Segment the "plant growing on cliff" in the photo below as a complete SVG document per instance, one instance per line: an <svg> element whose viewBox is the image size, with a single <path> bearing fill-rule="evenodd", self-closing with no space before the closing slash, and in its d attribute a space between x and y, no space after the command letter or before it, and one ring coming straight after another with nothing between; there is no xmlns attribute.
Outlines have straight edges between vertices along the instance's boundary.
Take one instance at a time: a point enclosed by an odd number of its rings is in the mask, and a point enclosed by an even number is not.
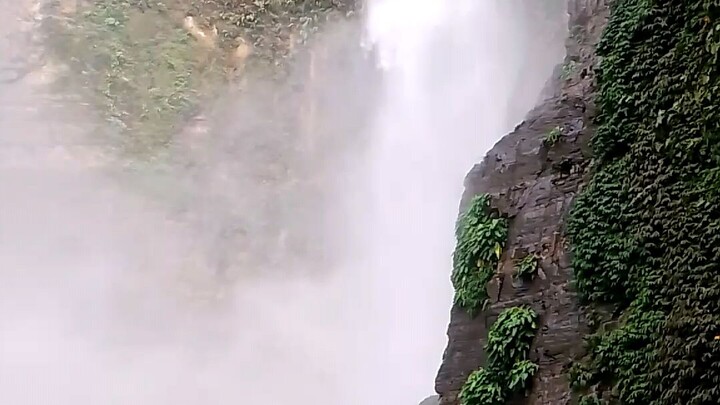
<svg viewBox="0 0 720 405"><path fill-rule="evenodd" d="M584 397L579 400L578 405L601 405L604 403L599 399L598 399L596 395L592 394Z"/></svg>
<svg viewBox="0 0 720 405"><path fill-rule="evenodd" d="M562 134L562 129L560 126L556 126L545 135L543 139L543 143L546 147L550 147L554 145L559 141Z"/></svg>
<svg viewBox="0 0 720 405"><path fill-rule="evenodd" d="M46 26L51 49L61 62L70 65L68 78L87 91L90 101L100 109L105 119L121 133L120 145L135 157L143 155L154 156L171 142L179 127L226 84L231 72L251 54L258 58L263 75L277 73L282 59L290 54L297 42L304 42L311 33L315 32L334 10L343 16L351 12L353 6L344 1L204 0L164 0L148 1L126 0L81 1L77 12L62 18L48 18ZM194 22L183 29L181 21L184 16Z"/></svg>
<svg viewBox="0 0 720 405"><path fill-rule="evenodd" d="M619 313L613 323L600 326L587 340L588 356L571 376L574 384L588 402L599 393L604 401L633 405L708 404L720 403L720 345L714 340L720 321L717 305L720 299L720 180L717 176L720 165L720 31L717 24L717 2L709 0L690 2L660 2L649 0L621 0L612 3L611 17L597 51L602 61L597 69L599 125L591 143L597 161L593 178L575 202L568 229L573 245L573 268L580 297L590 305L613 304Z"/></svg>
<svg viewBox="0 0 720 405"><path fill-rule="evenodd" d="M509 308L503 311L490 329L486 348L488 355L488 362L487 367L479 369L471 374L462 388L459 396L461 405L503 405L514 395L525 390L539 366L527 359L531 345L537 331L536 314L531 308L522 306Z"/></svg>
<svg viewBox="0 0 720 405"><path fill-rule="evenodd" d="M506 399L505 387L501 386L502 382L494 372L481 368L470 375L463 386L459 396L461 405L501 405L505 403Z"/></svg>
<svg viewBox="0 0 720 405"><path fill-rule="evenodd" d="M529 351L537 329L536 316L535 312L528 307L514 307L504 310L490 329L488 336L487 351L490 364L494 369L510 370L517 362L522 360L526 356Z"/></svg>
<svg viewBox="0 0 720 405"><path fill-rule="evenodd" d="M68 79L80 81L81 86L89 91L90 100L100 108L106 120L117 127L124 135L121 140L122 145L134 153L150 152L167 144L181 119L190 112L199 101L198 83L204 76L217 74L203 60L211 60L211 55L199 55L188 34L167 17L161 2L151 10L141 10L136 2L125 0L93 1L82 6L78 13L62 21L53 19L48 27L51 48L59 59L70 64L74 73Z"/></svg>
<svg viewBox="0 0 720 405"><path fill-rule="evenodd" d="M507 221L490 209L490 197L486 195L478 195L473 198L467 211L459 218L456 230L457 245L453 257L453 270L451 278L455 289L455 303L474 315L479 310L483 308L487 299L487 293L486 286L495 274L507 236Z"/></svg>
<svg viewBox="0 0 720 405"><path fill-rule="evenodd" d="M516 268L515 277L519 279L532 279L537 273L539 262L538 258L532 254L528 254L522 259L516 263Z"/></svg>
<svg viewBox="0 0 720 405"><path fill-rule="evenodd" d="M329 19L334 11L341 16L348 16L352 14L355 2L351 0L230 0L219 1L213 0L190 0L190 13L198 17L202 24L217 26L221 47L237 47L239 40L250 43L258 56L276 62L291 55L291 51L296 45L305 43L311 34L319 30L321 23Z"/></svg>

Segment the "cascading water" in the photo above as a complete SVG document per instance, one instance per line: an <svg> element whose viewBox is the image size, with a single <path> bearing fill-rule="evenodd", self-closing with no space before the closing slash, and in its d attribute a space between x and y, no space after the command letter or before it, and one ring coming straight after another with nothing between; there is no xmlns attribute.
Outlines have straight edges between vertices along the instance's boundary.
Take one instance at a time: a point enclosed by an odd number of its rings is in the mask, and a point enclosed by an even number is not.
<svg viewBox="0 0 720 405"><path fill-rule="evenodd" d="M445 334L452 294L449 276L454 239L454 226L464 175L500 137L509 131L536 102L556 63L562 59L563 14L559 6L550 25L556 32L542 28L543 21L522 18L521 8L552 9L552 5L534 5L530 2L514 2L515 9L502 0L371 0L368 5L366 42L375 50L384 73L382 93L368 135L371 140L364 173L367 181L362 200L363 211L353 213L366 228L366 238L361 245L366 255L367 298L375 309L365 323L376 331L372 345L375 361L365 362L367 376L360 381L372 381L373 397L361 402L387 405L415 403L429 394L446 340ZM545 41L550 43L544 49L545 54L527 63L527 48L539 47ZM533 32L533 28L547 37L522 37Z"/></svg>
<svg viewBox="0 0 720 405"><path fill-rule="evenodd" d="M364 44L374 49L382 75L375 93L376 72L367 72L344 33L328 43L326 50L340 47L352 56L315 55L319 67L298 97L292 84L262 83L240 96L232 92L218 102L221 111L206 110L210 135L193 137L188 153L169 150L179 162L156 179L143 172L131 179L148 181L169 205L109 178L104 168L82 153L65 157L55 151L74 148L70 140L96 141L93 123L82 110L71 115L60 111L42 81L0 82L0 152L13 154L12 145L30 143L46 161L4 160L0 172L6 194L0 201L0 403L19 405L201 405L269 404L274 405L414 405L430 393L441 356L452 295L449 279L455 220L464 174L534 103L554 64L562 59L562 0L539 3L535 0L368 0ZM309 100L314 101L302 126L313 142L293 142L293 114ZM527 10L556 9L548 26ZM8 46L23 54L29 45L8 40ZM244 239L226 239L237 227L245 232ZM11 31L16 23L9 18L0 28ZM226 279L215 280L217 263Z"/></svg>

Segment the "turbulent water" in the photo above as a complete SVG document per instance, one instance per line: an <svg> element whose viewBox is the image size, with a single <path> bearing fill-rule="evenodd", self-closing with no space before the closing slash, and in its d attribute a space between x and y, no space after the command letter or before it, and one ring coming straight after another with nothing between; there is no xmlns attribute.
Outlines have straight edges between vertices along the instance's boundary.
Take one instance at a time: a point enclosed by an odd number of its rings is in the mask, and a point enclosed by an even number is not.
<svg viewBox="0 0 720 405"><path fill-rule="evenodd" d="M256 83L240 95L230 91L215 105L206 105L203 124L185 131L192 140L171 149L162 165L128 169L95 138L101 125L80 99L49 91L58 67L43 58L34 39L38 18L31 3L5 1L0 30L0 208L0 403L17 405L166 404L389 405L414 404L432 393L433 379L441 359L452 294L449 278L455 219L464 174L537 100L556 63L562 59L565 1L477 0L373 0L368 2L360 36L352 26L328 27L314 54L313 72L300 62L292 79L305 88L298 97L295 84ZM41 67L22 77L15 66L28 60ZM285 119L300 110L300 121Z"/></svg>

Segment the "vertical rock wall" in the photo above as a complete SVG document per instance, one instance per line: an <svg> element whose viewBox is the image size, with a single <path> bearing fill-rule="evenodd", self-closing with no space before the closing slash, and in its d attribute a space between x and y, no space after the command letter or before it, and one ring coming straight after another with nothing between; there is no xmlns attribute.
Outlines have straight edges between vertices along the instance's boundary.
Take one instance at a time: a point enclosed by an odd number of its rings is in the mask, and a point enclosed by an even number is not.
<svg viewBox="0 0 720 405"><path fill-rule="evenodd" d="M545 100L527 115L525 120L495 145L482 162L474 167L465 179L465 192L460 206L463 211L472 197L481 193L492 194L494 206L510 220L509 235L500 271L488 287L491 303L488 309L473 319L457 306L452 309L448 335L449 340L436 381L436 391L441 395L441 405L456 405L460 389L470 373L484 364L487 330L503 309L523 304L531 305L540 317L540 328L530 358L540 365L529 396L517 399L516 404L562 404L570 402L570 392L564 370L582 349L583 317L570 286L571 270L564 234L564 222L574 197L582 186L589 160L587 144L593 129L594 102L593 69L595 63L594 50L608 16L608 0L568 0L569 31L566 59L549 83ZM535 254L541 258L538 276L531 282L518 282L513 279L514 262L527 254ZM556 127L561 131L560 139L553 145L544 145L543 138Z"/></svg>

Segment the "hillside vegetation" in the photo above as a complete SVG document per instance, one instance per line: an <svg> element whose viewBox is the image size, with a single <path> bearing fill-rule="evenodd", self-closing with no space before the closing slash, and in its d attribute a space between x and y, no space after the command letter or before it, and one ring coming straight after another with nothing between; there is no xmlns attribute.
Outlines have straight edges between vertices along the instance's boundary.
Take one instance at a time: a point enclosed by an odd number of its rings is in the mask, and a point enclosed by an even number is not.
<svg viewBox="0 0 720 405"><path fill-rule="evenodd" d="M597 331L587 339L588 356L573 368L571 378L576 389L582 394L582 404L717 404L720 400L720 188L720 3L712 0L677 2L649 0L617 0L598 52L602 60L599 69L599 129L592 142L595 158L592 181L577 200L570 226L577 287L584 301L595 309L592 326Z"/></svg>
<svg viewBox="0 0 720 405"><path fill-rule="evenodd" d="M216 95L231 82L251 70L262 76L282 75L289 61L327 19L350 16L352 8L344 2L324 0L103 0L88 2L77 2L70 8L65 1L55 4L50 13L63 16L48 20L47 28L53 54L70 67L66 83L78 84L87 91L87 95L119 133L118 141L122 148L136 156L152 155L173 141L173 137L187 119L197 113L199 106Z"/></svg>

